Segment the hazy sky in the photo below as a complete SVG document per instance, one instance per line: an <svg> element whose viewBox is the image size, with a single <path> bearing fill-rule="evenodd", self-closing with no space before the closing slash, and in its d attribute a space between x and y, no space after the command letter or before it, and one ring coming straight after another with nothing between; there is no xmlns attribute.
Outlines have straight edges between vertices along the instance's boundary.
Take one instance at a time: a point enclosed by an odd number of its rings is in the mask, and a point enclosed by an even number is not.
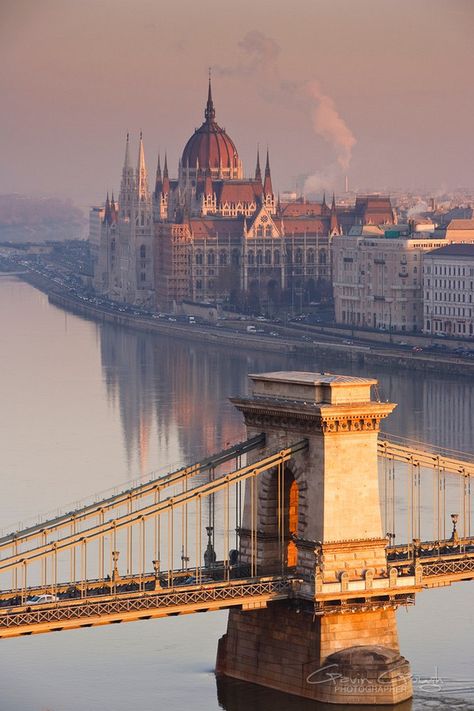
<svg viewBox="0 0 474 711"><path fill-rule="evenodd" d="M0 192L38 192L66 195L83 205L103 200L106 189L118 191L126 130L131 132L135 147L138 131L143 129L148 172L154 175L157 152L167 150L172 176L186 140L203 119L208 67L212 65L216 118L235 142L247 174L253 172L257 142L263 150L269 145L275 188L283 190L294 187L296 176L308 174L307 189L325 187L342 191L345 170L353 187L421 186L434 190L474 185L474 0L173 0L0 0L0 58L1 132Z"/></svg>

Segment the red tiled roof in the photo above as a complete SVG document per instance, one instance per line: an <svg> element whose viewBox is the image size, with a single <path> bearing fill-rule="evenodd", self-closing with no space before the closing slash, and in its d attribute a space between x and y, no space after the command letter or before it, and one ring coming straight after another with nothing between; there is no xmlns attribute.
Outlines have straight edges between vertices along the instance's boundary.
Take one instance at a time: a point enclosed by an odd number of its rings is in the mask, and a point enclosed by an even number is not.
<svg viewBox="0 0 474 711"><path fill-rule="evenodd" d="M244 217L230 218L209 218L204 218L190 219L190 227L195 239L214 239L218 236L223 238L227 236L239 238L243 235L243 227Z"/></svg>
<svg viewBox="0 0 474 711"><path fill-rule="evenodd" d="M322 215L322 206L320 203L310 202L292 202L288 203L281 203L281 213L283 217L312 216L318 216Z"/></svg>
<svg viewBox="0 0 474 711"><path fill-rule="evenodd" d="M245 203L257 203L261 197L262 193L262 184L258 181L248 180L246 181L219 181L214 183L214 188L217 198L217 203L221 205L226 203L230 204Z"/></svg>
<svg viewBox="0 0 474 711"><path fill-rule="evenodd" d="M328 234L329 222L329 218L307 217L287 218L283 217L283 222L286 235L297 234L307 234L325 236Z"/></svg>

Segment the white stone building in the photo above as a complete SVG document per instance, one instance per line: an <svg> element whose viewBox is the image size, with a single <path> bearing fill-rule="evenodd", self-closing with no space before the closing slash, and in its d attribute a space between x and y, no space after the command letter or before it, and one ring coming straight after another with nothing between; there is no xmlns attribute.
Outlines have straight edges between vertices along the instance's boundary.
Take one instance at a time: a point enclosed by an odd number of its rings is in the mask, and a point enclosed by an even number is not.
<svg viewBox="0 0 474 711"><path fill-rule="evenodd" d="M355 326L375 328L390 331L421 331L423 327L423 283L422 262L424 254L446 241L423 235L405 235L394 229L383 232L380 228L367 226L354 235L354 230L347 236L335 236L332 241L333 284L336 322Z"/></svg>
<svg viewBox="0 0 474 711"><path fill-rule="evenodd" d="M424 333L429 334L461 337L473 337L474 333L474 244L449 244L424 255L423 278L424 307Z"/></svg>

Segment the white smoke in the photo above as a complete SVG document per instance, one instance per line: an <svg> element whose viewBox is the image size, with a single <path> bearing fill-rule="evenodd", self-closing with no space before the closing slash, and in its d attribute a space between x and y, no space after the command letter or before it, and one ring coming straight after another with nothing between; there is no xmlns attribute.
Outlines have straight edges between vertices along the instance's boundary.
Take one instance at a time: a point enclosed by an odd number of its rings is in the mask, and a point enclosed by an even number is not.
<svg viewBox="0 0 474 711"><path fill-rule="evenodd" d="M337 155L337 160L342 170L347 172L352 156L352 150L357 141L352 132L338 112L333 99L321 91L320 83L314 80L307 84L307 90L310 96L314 100L315 104L312 109L312 113L313 127L316 133L333 145Z"/></svg>
<svg viewBox="0 0 474 711"><path fill-rule="evenodd" d="M420 200L407 211L407 217L409 218L420 215L425 212L429 211L429 206L424 200Z"/></svg>
<svg viewBox="0 0 474 711"><path fill-rule="evenodd" d="M247 33L239 43L239 47L245 54L244 60L233 66L215 67L217 73L226 76L240 76L248 78L260 74L260 92L266 101L296 107L310 116L314 132L328 142L334 149L338 166L346 174L352 157L352 151L356 143L356 138L338 111L334 99L323 91L319 81L314 78L308 81L298 82L285 80L280 74L279 63L280 47L276 41L256 30ZM334 169L332 166L328 172L332 173ZM316 175L311 177L316 182Z"/></svg>

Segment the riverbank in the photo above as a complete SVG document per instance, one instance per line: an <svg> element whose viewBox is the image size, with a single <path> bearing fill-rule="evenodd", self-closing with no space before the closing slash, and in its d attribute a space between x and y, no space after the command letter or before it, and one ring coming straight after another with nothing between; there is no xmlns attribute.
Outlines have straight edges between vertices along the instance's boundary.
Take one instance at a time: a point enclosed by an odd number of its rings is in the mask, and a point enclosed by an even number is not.
<svg viewBox="0 0 474 711"><path fill-rule="evenodd" d="M30 272L20 277L48 295L49 301L53 304L83 317L153 334L162 334L178 338L244 350L255 350L265 352L281 352L328 357L340 363L355 363L362 365L396 369L400 368L415 371L436 373L470 378L474 378L474 362L466 359L450 357L444 355L393 351L387 348L377 348L377 344L359 345L318 340L318 335L312 332L312 341L301 341L301 327L295 329L294 336L289 328L285 328L281 336L277 338L256 334L250 334L243 331L236 333L230 332L224 327L220 327L184 324L143 317L106 309L68 294L54 282L37 273Z"/></svg>

